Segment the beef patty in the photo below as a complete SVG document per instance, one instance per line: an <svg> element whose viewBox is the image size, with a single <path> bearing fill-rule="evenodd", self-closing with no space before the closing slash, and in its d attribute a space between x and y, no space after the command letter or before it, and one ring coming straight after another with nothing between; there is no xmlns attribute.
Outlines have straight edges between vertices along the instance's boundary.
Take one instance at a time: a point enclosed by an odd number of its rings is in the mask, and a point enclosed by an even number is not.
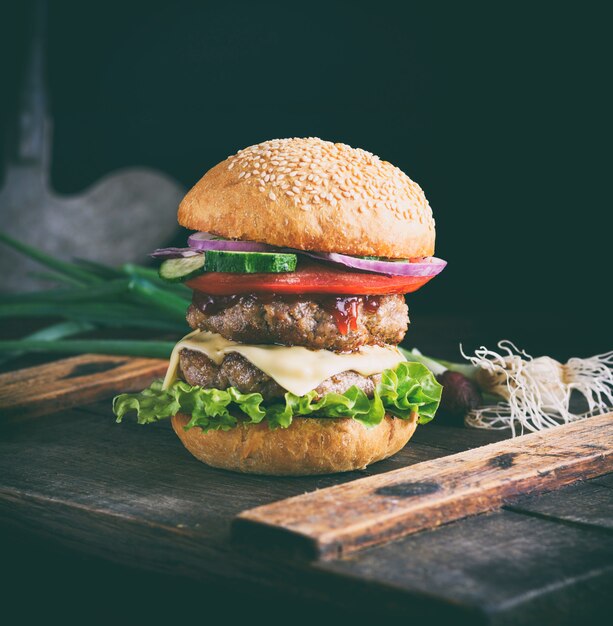
<svg viewBox="0 0 613 626"><path fill-rule="evenodd" d="M337 297L333 296L313 296L267 297L252 295L217 297L195 292L193 302L187 313L187 321L192 328L215 332L228 339L245 343L295 345L335 351L354 351L364 345L399 344L404 337L409 323L407 306L402 295L364 296Z"/></svg>
<svg viewBox="0 0 613 626"><path fill-rule="evenodd" d="M224 390L231 386L235 387L242 393L261 393L265 400L282 397L287 391L266 374L243 357L237 353L229 353L219 366L202 353L184 348L180 353L180 368L184 379L191 385L198 385L204 388L215 388ZM376 385L380 380L381 374L366 377L352 371L345 371L325 380L316 388L317 396L322 396L328 393L343 393L355 385L364 391L368 397L372 397Z"/></svg>

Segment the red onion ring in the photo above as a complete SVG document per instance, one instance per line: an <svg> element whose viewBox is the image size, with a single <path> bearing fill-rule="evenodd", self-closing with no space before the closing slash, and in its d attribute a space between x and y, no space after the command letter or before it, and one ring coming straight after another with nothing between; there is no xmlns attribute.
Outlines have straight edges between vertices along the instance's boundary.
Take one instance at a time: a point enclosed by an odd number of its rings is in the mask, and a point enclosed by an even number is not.
<svg viewBox="0 0 613 626"><path fill-rule="evenodd" d="M169 247L165 248L157 249L149 255L153 258L161 258L165 259L174 258L189 257L194 256L201 253L200 251L189 248L185 248Z"/></svg>
<svg viewBox="0 0 613 626"><path fill-rule="evenodd" d="M290 252L305 255L320 260L342 265L354 269L388 275L426 277L434 276L441 272L447 264L444 260L433 257L418 262L402 261L384 261L367 259L336 253L326 253L312 252L288 248L281 248L257 242L221 239L217 239L209 233L198 232L189 236L188 241L189 248L164 248L155 250L150 256L157 258L170 258L189 257L207 250L219 250L253 252L264 252L269 251Z"/></svg>
<svg viewBox="0 0 613 626"><path fill-rule="evenodd" d="M420 262L384 261L365 259L337 253L320 253L306 252L302 251L302 254L307 254L314 258L346 266L355 269L377 273L390 275L407 276L434 276L438 274L443 270L447 263L446 261L433 257L429 257L425 260Z"/></svg>
<svg viewBox="0 0 613 626"><path fill-rule="evenodd" d="M188 244L191 248L199 250L211 250L257 252L262 252L278 250L278 248L265 244L256 242L235 240L219 239L213 239L214 235L202 232L198 232L188 236Z"/></svg>

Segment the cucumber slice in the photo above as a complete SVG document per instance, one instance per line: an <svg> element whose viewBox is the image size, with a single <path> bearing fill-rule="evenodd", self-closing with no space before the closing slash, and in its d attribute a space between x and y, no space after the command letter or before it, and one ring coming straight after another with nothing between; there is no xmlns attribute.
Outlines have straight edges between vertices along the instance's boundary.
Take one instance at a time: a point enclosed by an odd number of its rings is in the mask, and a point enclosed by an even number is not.
<svg viewBox="0 0 613 626"><path fill-rule="evenodd" d="M178 282L186 280L204 272L205 254L199 254L197 255L183 258L167 259L159 266L159 276L165 280L172 282Z"/></svg>
<svg viewBox="0 0 613 626"><path fill-rule="evenodd" d="M278 273L295 271L297 263L297 255L289 253L280 253L244 252L209 250L205 253L204 271L209 272L254 273Z"/></svg>

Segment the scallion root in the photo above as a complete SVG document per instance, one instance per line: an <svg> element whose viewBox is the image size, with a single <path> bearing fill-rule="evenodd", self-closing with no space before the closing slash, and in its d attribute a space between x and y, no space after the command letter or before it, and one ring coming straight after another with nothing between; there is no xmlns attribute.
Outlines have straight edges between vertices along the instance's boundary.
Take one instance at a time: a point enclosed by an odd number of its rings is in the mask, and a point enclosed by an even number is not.
<svg viewBox="0 0 613 626"><path fill-rule="evenodd" d="M505 340L498 343L496 351L481 347L472 356L462 355L478 368L477 380L483 391L501 397L501 401L496 404L475 409L466 414L465 423L469 426L487 429L511 429L514 436L529 431L536 431L605 412L613 405L613 351L588 358L572 358L564 365L549 357L533 358L509 341ZM587 410L577 413L571 411L570 402L573 390L582 395L587 403Z"/></svg>

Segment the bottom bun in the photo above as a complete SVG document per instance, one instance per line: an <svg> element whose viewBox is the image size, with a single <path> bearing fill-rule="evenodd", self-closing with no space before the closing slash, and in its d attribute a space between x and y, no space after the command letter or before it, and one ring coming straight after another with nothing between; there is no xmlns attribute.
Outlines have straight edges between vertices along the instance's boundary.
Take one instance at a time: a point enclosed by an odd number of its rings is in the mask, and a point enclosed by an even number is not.
<svg viewBox="0 0 613 626"><path fill-rule="evenodd" d="M186 448L198 459L211 466L237 472L270 475L306 475L342 472L360 469L395 454L406 444L416 429L416 419L404 420L387 415L378 426L368 428L351 418L332 419L328 418L294 418L290 427L271 430L266 423L252 424L242 423L227 431L211 431L205 434L197 426L188 430L184 429L190 418L183 414L178 414L171 419L174 430Z"/></svg>

